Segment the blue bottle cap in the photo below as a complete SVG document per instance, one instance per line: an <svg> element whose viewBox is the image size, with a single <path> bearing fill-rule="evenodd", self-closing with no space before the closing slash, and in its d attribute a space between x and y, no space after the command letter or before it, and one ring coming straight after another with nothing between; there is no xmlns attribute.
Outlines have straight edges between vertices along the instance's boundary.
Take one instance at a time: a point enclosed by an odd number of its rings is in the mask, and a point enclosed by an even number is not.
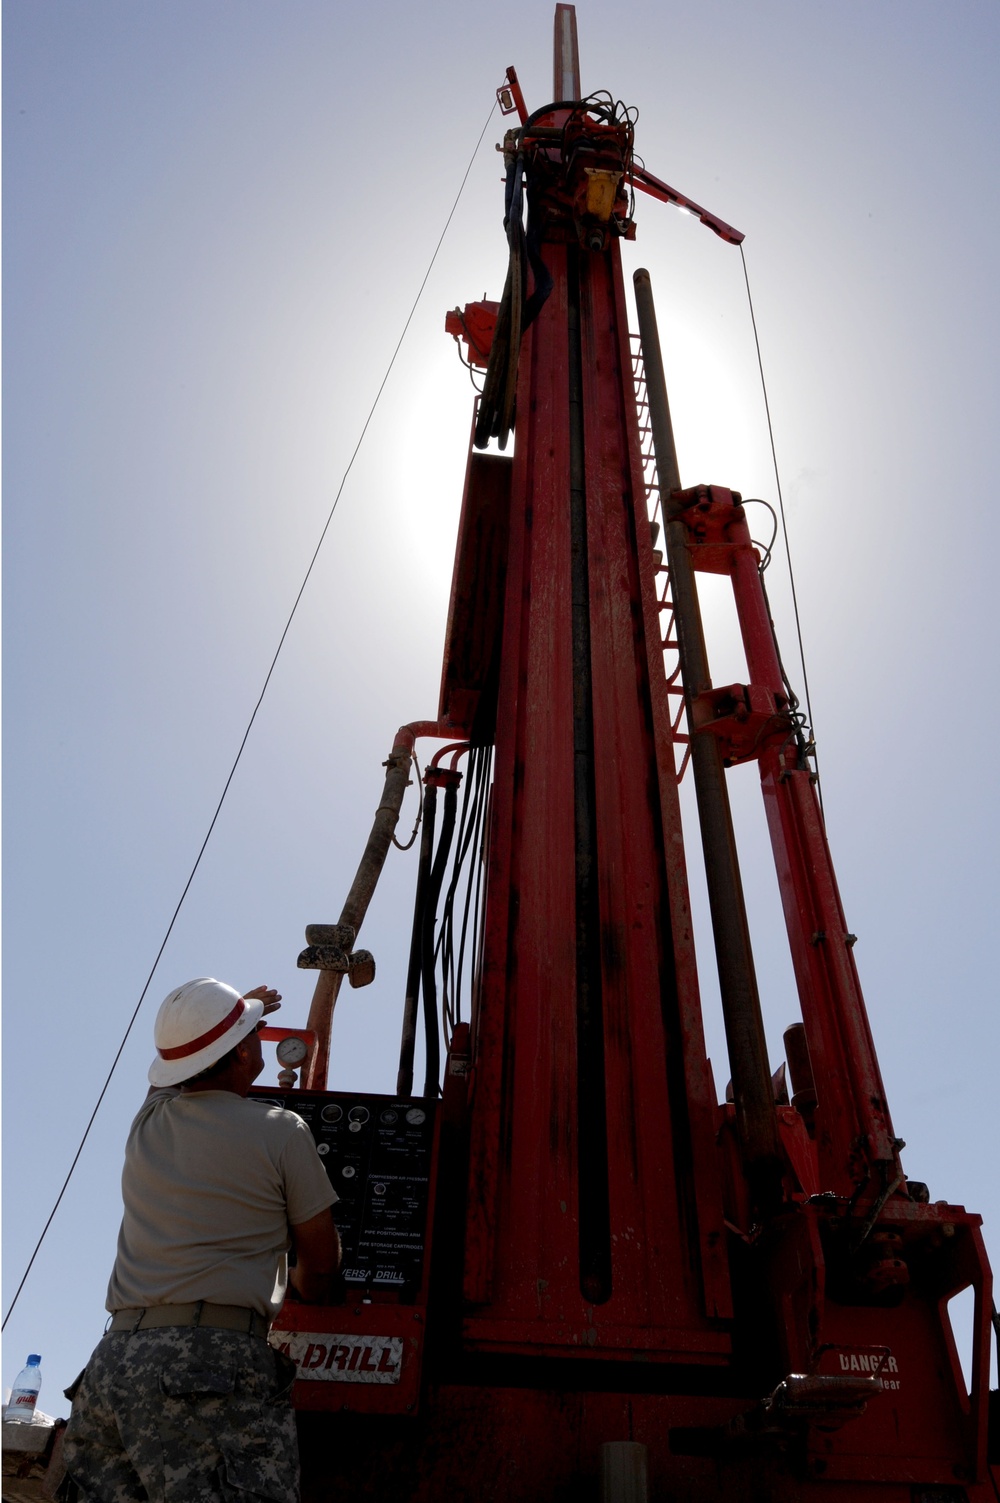
<svg viewBox="0 0 1000 1503"><path fill-rule="evenodd" d="M29 1354L27 1361L27 1365L35 1365L40 1364L41 1358L39 1354Z"/></svg>

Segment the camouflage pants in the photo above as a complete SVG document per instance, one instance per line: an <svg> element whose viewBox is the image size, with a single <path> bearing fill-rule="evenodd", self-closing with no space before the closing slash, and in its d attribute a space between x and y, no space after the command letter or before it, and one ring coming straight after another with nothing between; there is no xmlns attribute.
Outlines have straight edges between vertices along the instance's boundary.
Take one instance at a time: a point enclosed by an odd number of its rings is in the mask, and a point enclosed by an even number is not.
<svg viewBox="0 0 1000 1503"><path fill-rule="evenodd" d="M279 1503L299 1503L299 1475L296 1430L290 1399L292 1365L259 1338L227 1330L166 1327L106 1335L96 1349L76 1392L63 1446L67 1473L88 1503L247 1503L247 1499L264 1499Z"/></svg>

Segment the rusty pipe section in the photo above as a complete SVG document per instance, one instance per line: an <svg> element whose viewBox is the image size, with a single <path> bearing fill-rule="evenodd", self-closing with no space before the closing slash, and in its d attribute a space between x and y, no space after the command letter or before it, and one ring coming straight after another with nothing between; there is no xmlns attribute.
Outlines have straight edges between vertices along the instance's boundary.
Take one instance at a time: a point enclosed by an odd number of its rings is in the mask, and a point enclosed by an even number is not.
<svg viewBox="0 0 1000 1503"><path fill-rule="evenodd" d="M376 811L371 831L354 880L341 912L339 923L358 933L382 871L398 819L409 777L415 743L422 736L447 737L454 733L455 727L441 728L436 722L422 721L403 726L396 732L392 749L385 763L386 773L382 796ZM343 971L322 970L317 980L306 1025L316 1033L317 1044L306 1072L304 1084L306 1089L326 1089L333 1015L344 975Z"/></svg>
<svg viewBox="0 0 1000 1503"><path fill-rule="evenodd" d="M741 1154L754 1201L759 1211L776 1208L781 1196L781 1159L772 1099L771 1078L741 878L721 750L716 737L697 734L692 717L693 699L712 686L700 609L681 506L671 497L681 486L649 274L643 268L635 273L634 282L653 442L660 491L666 549L690 736L692 762Z"/></svg>

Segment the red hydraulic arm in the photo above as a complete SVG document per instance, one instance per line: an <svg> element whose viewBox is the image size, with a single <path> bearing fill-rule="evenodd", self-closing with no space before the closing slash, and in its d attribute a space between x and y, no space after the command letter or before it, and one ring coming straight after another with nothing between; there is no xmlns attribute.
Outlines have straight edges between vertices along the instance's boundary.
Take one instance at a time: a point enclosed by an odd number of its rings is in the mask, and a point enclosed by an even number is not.
<svg viewBox="0 0 1000 1503"><path fill-rule="evenodd" d="M632 164L631 179L635 186L655 199L668 203L691 214L729 243L740 244L745 238L743 234L668 185L638 164Z"/></svg>
<svg viewBox="0 0 1000 1503"><path fill-rule="evenodd" d="M635 277L653 442L662 491L673 609L676 616L693 754L709 745L726 765L757 759L803 1017L807 1054L810 1153L802 1156L802 1122L792 1110L774 1110L787 1155L784 1210L763 1215L747 1265L759 1296L770 1292L771 1312L790 1372L813 1375L806 1406L830 1402L822 1384L858 1367L862 1347L884 1349L890 1403L874 1402L835 1438L809 1435L812 1469L832 1481L934 1482L985 1478L986 1464L991 1278L979 1229L981 1218L943 1202L930 1206L925 1186L907 1183L898 1158L904 1143L895 1139L822 820L804 739L794 723L760 571L740 495L717 486L681 490L647 273ZM690 645L702 635L696 592L685 593L698 570L731 576L751 683L715 689ZM972 1376L968 1397L957 1361L946 1302L965 1287L974 1293ZM904 1369L919 1375L909 1387L891 1374ZM737 1127L739 1123L738 1059L733 1057ZM752 1185L743 1212L753 1211Z"/></svg>

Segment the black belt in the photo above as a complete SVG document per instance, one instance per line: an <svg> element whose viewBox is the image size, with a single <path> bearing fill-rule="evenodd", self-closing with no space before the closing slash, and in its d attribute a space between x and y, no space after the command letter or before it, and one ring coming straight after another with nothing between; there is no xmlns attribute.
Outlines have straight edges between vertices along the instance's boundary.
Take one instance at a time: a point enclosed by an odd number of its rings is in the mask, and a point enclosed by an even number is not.
<svg viewBox="0 0 1000 1503"><path fill-rule="evenodd" d="M184 1327L222 1329L243 1332L266 1340L270 1327L270 1320L255 1311L245 1307L216 1304L200 1301L189 1304L160 1305L144 1308L126 1308L114 1312L105 1334L136 1331L160 1327Z"/></svg>

